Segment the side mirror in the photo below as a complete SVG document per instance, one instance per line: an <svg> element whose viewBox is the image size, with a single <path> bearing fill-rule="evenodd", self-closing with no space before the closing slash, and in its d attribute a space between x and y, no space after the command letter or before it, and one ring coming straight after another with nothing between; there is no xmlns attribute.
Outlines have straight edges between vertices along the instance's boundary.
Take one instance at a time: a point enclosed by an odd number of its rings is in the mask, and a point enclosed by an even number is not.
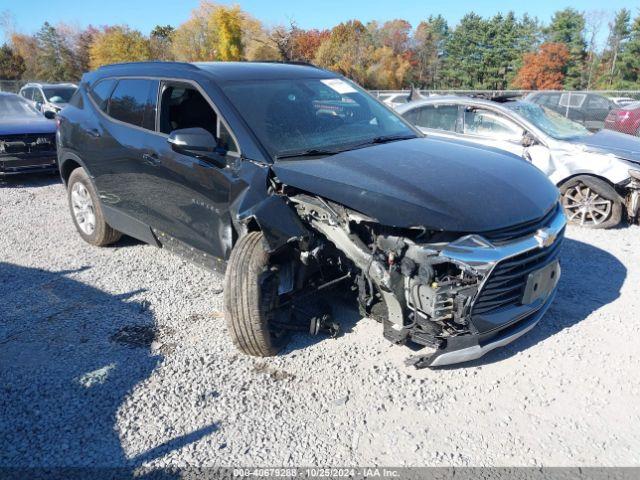
<svg viewBox="0 0 640 480"><path fill-rule="evenodd" d="M56 115L56 113L50 110L46 110L44 113L44 116L48 119L55 119Z"/></svg>
<svg viewBox="0 0 640 480"><path fill-rule="evenodd" d="M198 127L196 128L188 128L175 130L171 132L167 140L173 150L179 153L206 159L210 161L220 168L223 168L227 165L219 158L227 153L225 150L219 147L218 143L213 135L208 131L202 128Z"/></svg>
<svg viewBox="0 0 640 480"><path fill-rule="evenodd" d="M535 138L532 134L528 132L524 132L521 143L523 147L530 147L536 144L537 143Z"/></svg>

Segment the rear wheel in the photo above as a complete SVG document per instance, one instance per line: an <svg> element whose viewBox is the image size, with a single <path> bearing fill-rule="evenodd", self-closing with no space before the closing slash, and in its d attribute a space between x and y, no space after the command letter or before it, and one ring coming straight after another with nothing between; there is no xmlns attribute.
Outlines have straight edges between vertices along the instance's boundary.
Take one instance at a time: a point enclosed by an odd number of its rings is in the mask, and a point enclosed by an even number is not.
<svg viewBox="0 0 640 480"><path fill-rule="evenodd" d="M84 169L80 168L76 168L71 174L68 180L67 188L68 192L68 201L73 220L77 230L80 235L86 242L96 246L105 246L113 243L119 240L122 234L111 227L106 223L99 200L98 196L93 186Z"/></svg>
<svg viewBox="0 0 640 480"><path fill-rule="evenodd" d="M286 323L286 319L280 319L283 309L278 309L278 290L280 282L278 267L270 262L269 253L263 248L263 235L259 232L250 232L239 240L233 250L227 266L224 287L225 316L232 341L239 350L248 355L263 357L275 355L285 346L289 338L288 331L277 327L278 320Z"/></svg>
<svg viewBox="0 0 640 480"><path fill-rule="evenodd" d="M588 228L610 228L619 224L622 217L622 203L616 191L607 183L599 178L587 176L579 176L570 180L561 186L562 202L568 221L573 224Z"/></svg>

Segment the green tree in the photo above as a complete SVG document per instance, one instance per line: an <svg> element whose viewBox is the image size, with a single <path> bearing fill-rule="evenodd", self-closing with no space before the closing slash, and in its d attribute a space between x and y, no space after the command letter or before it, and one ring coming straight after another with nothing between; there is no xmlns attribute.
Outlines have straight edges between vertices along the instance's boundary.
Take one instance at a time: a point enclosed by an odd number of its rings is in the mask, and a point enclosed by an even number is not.
<svg viewBox="0 0 640 480"><path fill-rule="evenodd" d="M637 89L640 85L640 14L634 19L629 32L628 40L622 44L620 48L618 69L620 78L616 86L617 88L632 89Z"/></svg>
<svg viewBox="0 0 640 480"><path fill-rule="evenodd" d="M550 24L545 30L546 41L556 43L564 43L569 51L569 60L566 67L565 76L565 88L570 89L583 89L586 85L586 75L587 73L586 62L587 53L586 52L587 44L584 36L586 23L584 14L572 8L567 8L555 13Z"/></svg>
<svg viewBox="0 0 640 480"><path fill-rule="evenodd" d="M422 21L417 27L413 37L415 51L417 63L416 68L417 72L416 79L421 86L427 88L437 88L441 87L440 80L445 52L445 45L447 41L449 33L449 28L446 20L440 15L436 16L430 16L427 21Z"/></svg>
<svg viewBox="0 0 640 480"><path fill-rule="evenodd" d="M614 19L609 25L609 33L604 51L602 57L602 63L604 66L604 70L598 84L602 88L615 88L621 81L620 71L618 67L618 61L620 52L624 45L629 39L631 19L631 12L624 8L616 12Z"/></svg>
<svg viewBox="0 0 640 480"><path fill-rule="evenodd" d="M149 40L150 42L150 47L152 58L165 61L174 59L172 52L172 43L175 30L173 26L169 25L158 25L151 31Z"/></svg>
<svg viewBox="0 0 640 480"><path fill-rule="evenodd" d="M25 63L23 58L18 54L7 44L3 44L0 48L0 80L16 80L21 78L25 70Z"/></svg>
<svg viewBox="0 0 640 480"><path fill-rule="evenodd" d="M73 53L71 49L57 29L46 21L35 36L37 44L37 66L36 75L38 79L51 82L68 80L77 78L79 74L77 70Z"/></svg>

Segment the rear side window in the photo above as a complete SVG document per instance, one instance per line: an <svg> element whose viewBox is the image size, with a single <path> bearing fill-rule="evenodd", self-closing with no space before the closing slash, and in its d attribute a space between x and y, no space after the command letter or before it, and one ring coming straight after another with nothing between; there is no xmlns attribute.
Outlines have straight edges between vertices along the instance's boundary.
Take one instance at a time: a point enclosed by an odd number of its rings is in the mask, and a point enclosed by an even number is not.
<svg viewBox="0 0 640 480"><path fill-rule="evenodd" d="M409 115L405 115L405 118L419 127L436 130L455 132L458 118L458 107L455 105L429 105L412 110Z"/></svg>
<svg viewBox="0 0 640 480"><path fill-rule="evenodd" d="M98 82L91 90L90 94L101 110L106 112L107 108L107 103L111 93L117 81L113 79L107 79Z"/></svg>
<svg viewBox="0 0 640 480"><path fill-rule="evenodd" d="M115 119L137 126L151 130L155 130L155 116L157 101L157 93L159 82L154 80L132 79L125 79L119 81L111 96L109 101L108 114Z"/></svg>
<svg viewBox="0 0 640 480"><path fill-rule="evenodd" d="M581 108L585 101L587 96L584 94L566 93L568 94L562 94L560 98L559 105L562 107L577 108Z"/></svg>

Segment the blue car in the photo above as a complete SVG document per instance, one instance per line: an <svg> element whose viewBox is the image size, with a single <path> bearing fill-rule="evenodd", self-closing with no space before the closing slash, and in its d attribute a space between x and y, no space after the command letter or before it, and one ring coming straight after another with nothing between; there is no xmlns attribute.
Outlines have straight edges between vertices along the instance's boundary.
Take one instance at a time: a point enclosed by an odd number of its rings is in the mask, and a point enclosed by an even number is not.
<svg viewBox="0 0 640 480"><path fill-rule="evenodd" d="M16 174L53 172L57 171L56 138L56 129L55 114L49 113L44 115L33 108L28 102L18 95L0 92L0 177Z"/></svg>

